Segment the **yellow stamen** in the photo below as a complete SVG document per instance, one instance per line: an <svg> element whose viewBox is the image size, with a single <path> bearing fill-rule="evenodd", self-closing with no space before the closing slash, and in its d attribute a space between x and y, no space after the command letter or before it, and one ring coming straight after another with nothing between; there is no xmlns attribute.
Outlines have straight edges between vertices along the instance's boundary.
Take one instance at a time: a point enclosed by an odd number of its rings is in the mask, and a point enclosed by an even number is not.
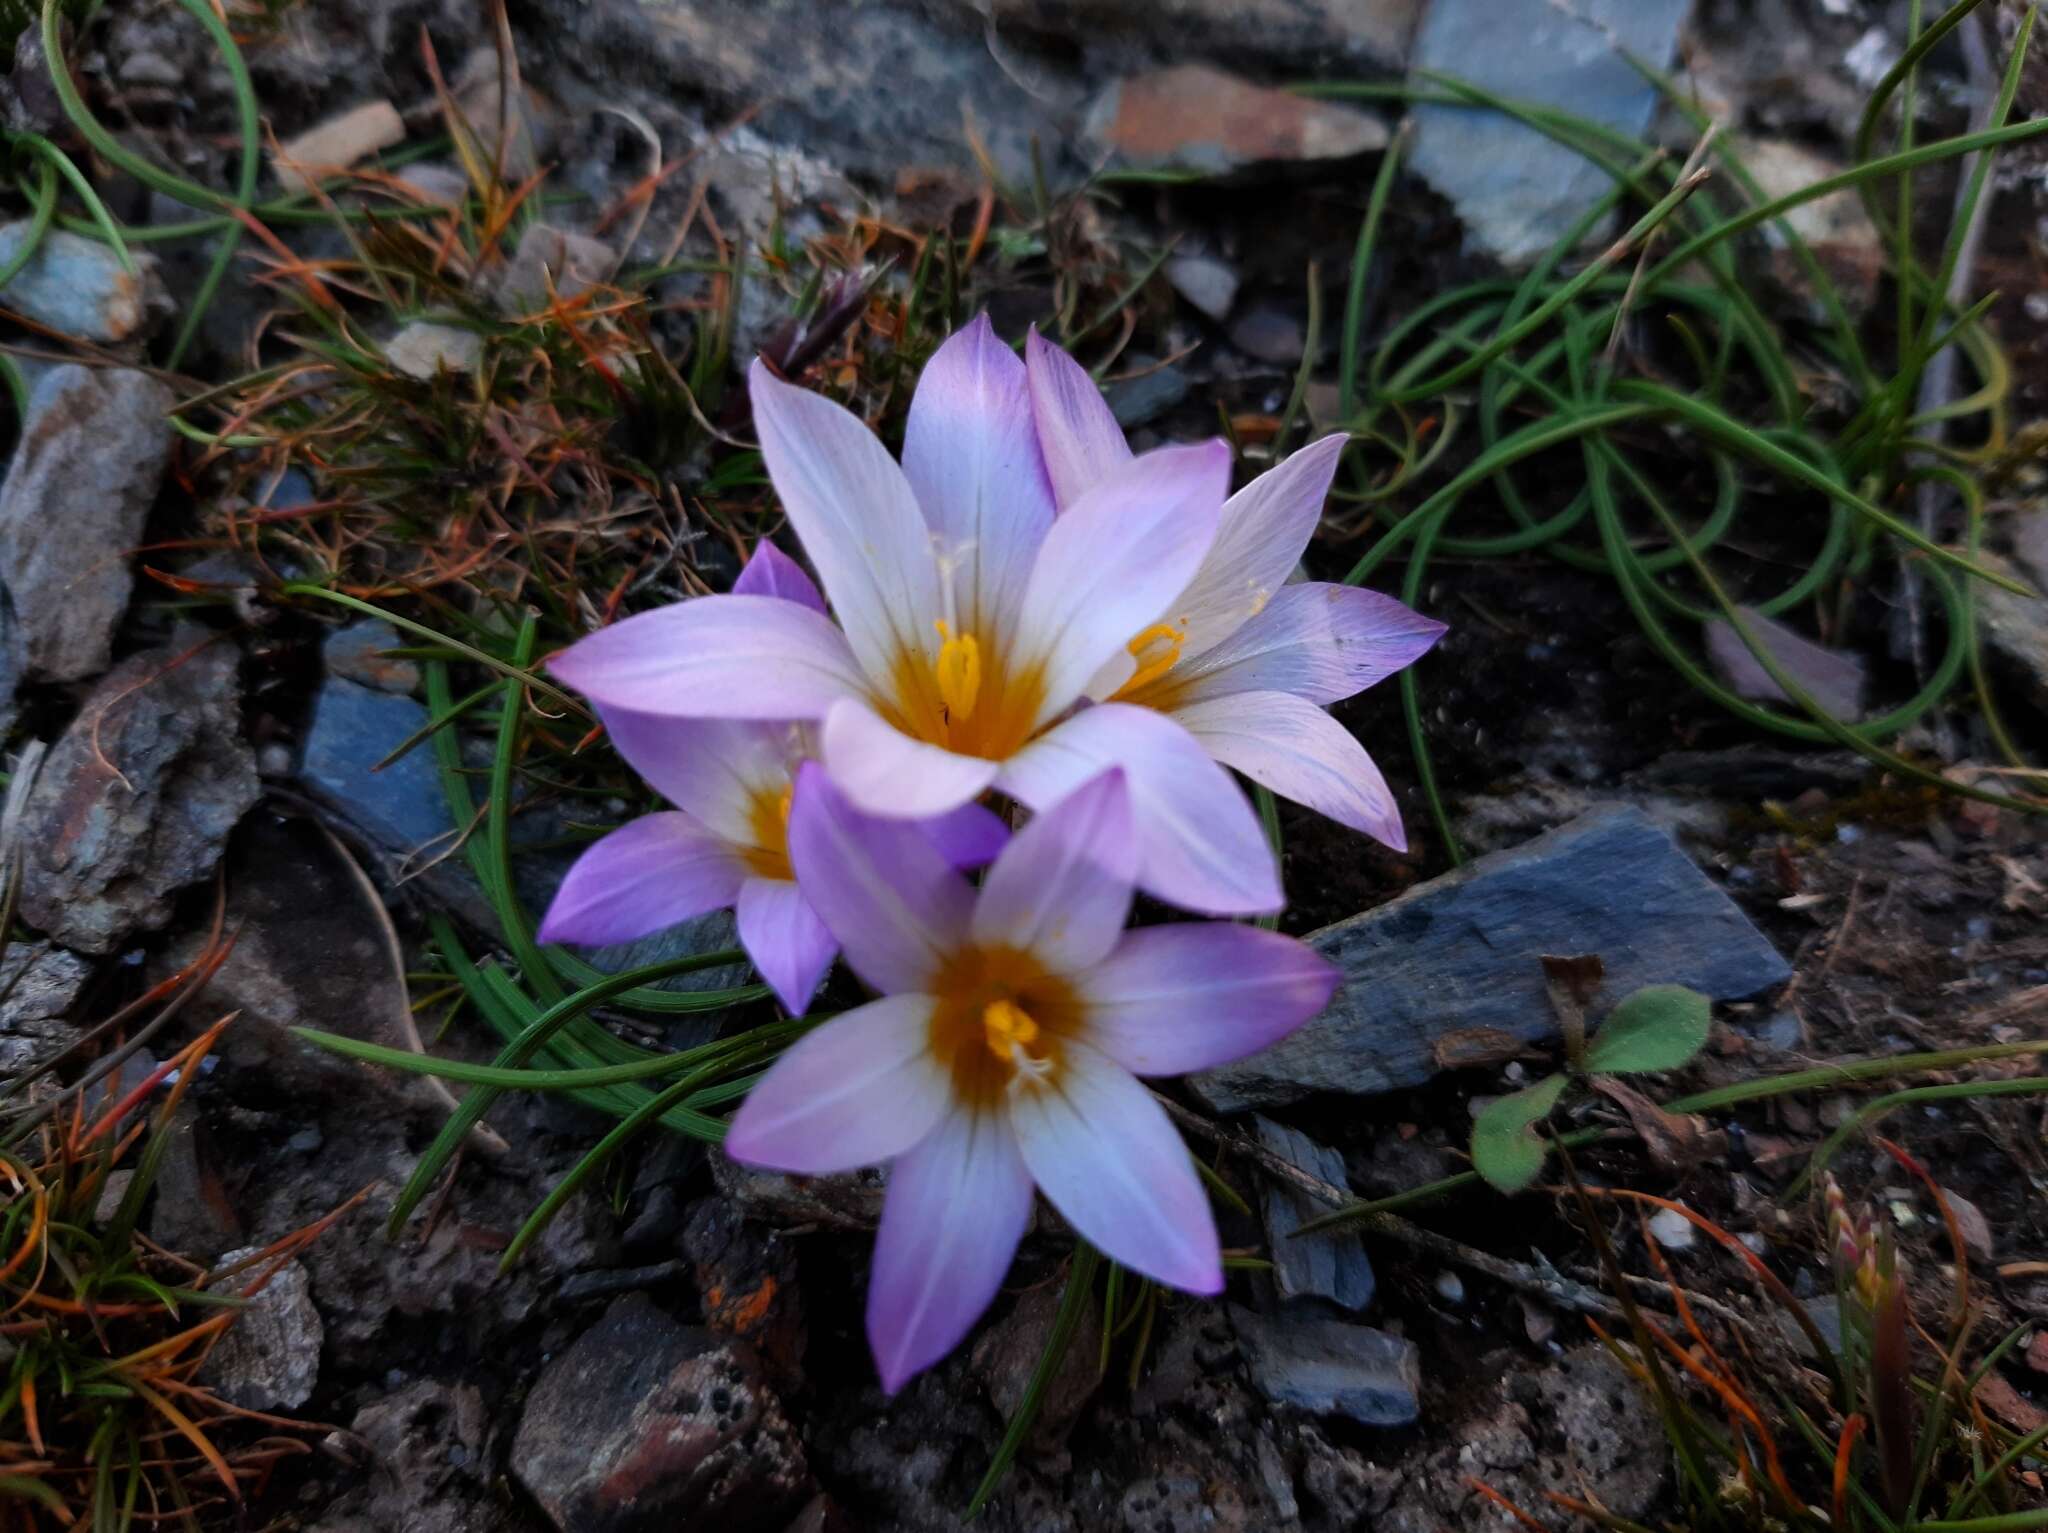
<svg viewBox="0 0 2048 1533"><path fill-rule="evenodd" d="M980 648L976 637L971 634L954 635L945 620L939 620L934 624L943 641L934 667L938 691L950 722L964 722L973 716L981 687L982 667Z"/></svg>
<svg viewBox="0 0 2048 1533"><path fill-rule="evenodd" d="M986 1045L998 1059L1008 1063L1038 1040L1040 1033L1039 1025L1029 1014L1011 1000L998 998L984 1006L982 1017Z"/></svg>
<svg viewBox="0 0 2048 1533"><path fill-rule="evenodd" d="M787 829L793 798L793 785L786 785L777 793L764 786L752 792L749 816L754 845L742 849L741 854L751 871L764 878L788 880L793 876L787 853Z"/></svg>
<svg viewBox="0 0 2048 1533"><path fill-rule="evenodd" d="M1133 692L1166 674L1179 660L1186 637L1185 627L1160 623L1142 630L1128 642L1127 648L1138 668L1119 691L1126 693Z"/></svg>

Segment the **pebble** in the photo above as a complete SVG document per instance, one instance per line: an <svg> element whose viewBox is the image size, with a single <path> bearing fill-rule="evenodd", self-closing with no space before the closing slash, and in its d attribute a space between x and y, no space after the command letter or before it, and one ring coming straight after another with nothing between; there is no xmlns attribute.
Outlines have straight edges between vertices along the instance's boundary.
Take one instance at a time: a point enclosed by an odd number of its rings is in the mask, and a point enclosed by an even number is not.
<svg viewBox="0 0 2048 1533"><path fill-rule="evenodd" d="M58 229L49 229L22 270L0 289L0 305L63 335L102 345L118 345L138 338L170 308L153 255L134 254L135 271L126 269L113 249L100 241ZM33 230L28 219L0 225L0 266L12 262Z"/></svg>
<svg viewBox="0 0 2048 1533"><path fill-rule="evenodd" d="M1661 1209L1649 1219L1650 1234L1665 1250L1682 1251L1691 1249L1696 1242L1697 1234L1695 1226L1681 1214L1672 1209Z"/></svg>

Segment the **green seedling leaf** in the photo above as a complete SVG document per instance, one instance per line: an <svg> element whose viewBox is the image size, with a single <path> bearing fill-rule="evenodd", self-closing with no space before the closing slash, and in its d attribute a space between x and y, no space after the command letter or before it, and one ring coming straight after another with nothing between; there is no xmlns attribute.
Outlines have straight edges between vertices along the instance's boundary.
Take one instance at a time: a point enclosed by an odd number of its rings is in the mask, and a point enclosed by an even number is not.
<svg viewBox="0 0 2048 1533"><path fill-rule="evenodd" d="M1587 1051L1583 1065L1588 1072L1608 1074L1655 1072L1679 1068L1689 1062L1705 1045L1711 1024L1711 1006L1706 996L1681 985L1659 985L1640 988L1620 1002L1602 1025Z"/></svg>
<svg viewBox="0 0 2048 1533"><path fill-rule="evenodd" d="M1549 1152L1548 1144L1534 1132L1534 1126L1555 1108L1568 1082L1568 1076L1556 1075L1490 1104L1475 1120L1471 1144L1474 1168L1498 1190L1508 1193L1518 1192L1533 1182L1542 1169Z"/></svg>

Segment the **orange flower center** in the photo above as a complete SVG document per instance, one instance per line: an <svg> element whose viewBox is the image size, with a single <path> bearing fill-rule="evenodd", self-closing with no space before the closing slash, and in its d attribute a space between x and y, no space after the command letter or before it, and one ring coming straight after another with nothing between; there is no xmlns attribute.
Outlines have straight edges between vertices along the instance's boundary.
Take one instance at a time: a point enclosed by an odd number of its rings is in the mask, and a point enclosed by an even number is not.
<svg viewBox="0 0 2048 1533"><path fill-rule="evenodd" d="M778 790L768 787L755 789L751 795L749 817L753 844L740 850L742 859L755 875L766 879L792 880L793 874L788 852L787 830L793 796L793 786L785 784Z"/></svg>
<svg viewBox="0 0 2048 1533"><path fill-rule="evenodd" d="M936 625L941 642L936 657L904 650L892 665L891 696L877 699L878 709L895 726L913 738L961 754L999 761L1012 755L1033 737L1045 695L1042 665L1015 666L992 635L956 629L942 619Z"/></svg>
<svg viewBox="0 0 2048 1533"><path fill-rule="evenodd" d="M1067 1044L1082 1035L1083 1007L1068 982L1046 971L1031 954L1009 947L963 947L946 960L932 986L938 1002L929 1028L932 1052L952 1078L956 1099L978 1108L996 1105L1013 1089L1041 1086L1057 1078Z"/></svg>

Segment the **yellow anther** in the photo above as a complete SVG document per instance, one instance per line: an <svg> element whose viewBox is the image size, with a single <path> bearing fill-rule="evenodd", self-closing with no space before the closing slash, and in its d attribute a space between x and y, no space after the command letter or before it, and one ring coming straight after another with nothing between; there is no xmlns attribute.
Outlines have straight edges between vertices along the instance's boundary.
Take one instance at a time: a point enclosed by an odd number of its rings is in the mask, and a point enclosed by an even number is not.
<svg viewBox="0 0 2048 1533"><path fill-rule="evenodd" d="M1020 1007L1006 999L999 999L986 1004L982 1017L986 1044L991 1052L1007 1064L1029 1054L1031 1045L1037 1041L1041 1031L1036 1021Z"/></svg>
<svg viewBox="0 0 2048 1533"><path fill-rule="evenodd" d="M1166 674L1179 660L1186 636L1185 628L1161 623L1144 629L1131 639L1127 646L1137 668L1121 690L1134 691Z"/></svg>
<svg viewBox="0 0 2048 1533"><path fill-rule="evenodd" d="M939 620L934 624L943 641L934 668L940 698L945 707L948 723L964 722L972 717L978 699L982 676L982 661L977 639L971 634L954 635L945 620Z"/></svg>

